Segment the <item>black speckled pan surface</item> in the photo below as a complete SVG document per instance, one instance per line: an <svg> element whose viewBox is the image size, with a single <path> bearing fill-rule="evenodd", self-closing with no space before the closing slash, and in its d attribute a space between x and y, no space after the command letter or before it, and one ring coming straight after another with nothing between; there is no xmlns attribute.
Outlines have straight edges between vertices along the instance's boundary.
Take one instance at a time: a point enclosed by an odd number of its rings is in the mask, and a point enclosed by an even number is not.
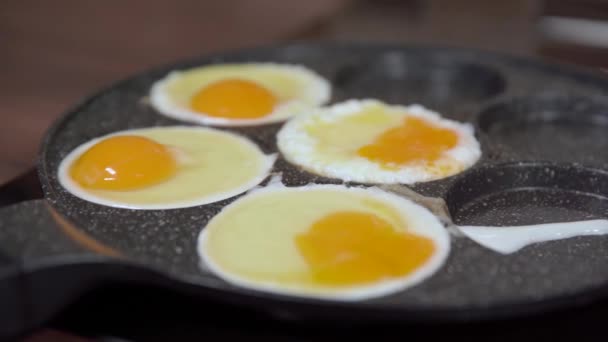
<svg viewBox="0 0 608 342"><path fill-rule="evenodd" d="M265 294L232 286L200 268L195 246L196 237L209 219L234 198L210 205L174 210L138 211L106 207L87 202L73 196L60 186L56 175L59 162L76 146L101 135L131 128L185 124L162 116L147 104L146 98L151 84L172 70L213 63L253 61L303 64L328 78L334 85L332 103L351 98L378 98L394 104L419 103L450 118L474 123L484 156L473 168L457 176L413 186L420 194L445 198L456 224L508 225L542 223L608 217L608 80L585 72L537 61L475 51L441 48L388 46L359 44L297 44L233 52L176 64L138 75L111 87L77 106L55 125L44 141L39 168L46 198L52 207L75 226L79 236L108 254L105 264L120 263L137 264L142 271L141 281L147 281L145 270L151 270L168 285L178 290L267 311L278 311L292 315L324 315L340 318L415 320L484 318L541 310L603 296L608 288L608 237L581 237L529 246L515 254L503 255L490 251L463 237L453 237L451 254L446 264L430 279L415 287L393 295L356 303L338 303ZM275 135L281 124L229 129L249 137L267 152L276 152ZM275 166L287 184L293 186L311 183L336 183L340 181L313 176L279 159ZM78 263L78 257L67 262L59 257L57 263Z"/></svg>

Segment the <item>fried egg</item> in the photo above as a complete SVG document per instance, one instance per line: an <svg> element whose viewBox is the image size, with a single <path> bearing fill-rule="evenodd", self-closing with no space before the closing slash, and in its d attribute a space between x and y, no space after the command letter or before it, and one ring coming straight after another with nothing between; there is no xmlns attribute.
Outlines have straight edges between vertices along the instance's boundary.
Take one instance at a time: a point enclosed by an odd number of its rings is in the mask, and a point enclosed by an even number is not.
<svg viewBox="0 0 608 342"><path fill-rule="evenodd" d="M318 74L302 66L270 63L236 63L234 64L219 64L204 66L182 71L172 72L152 86L150 97L151 103L160 113L175 119L206 125L227 126L246 126L273 123L283 121L290 117L309 112L329 100L331 91L330 83Z"/></svg>
<svg viewBox="0 0 608 342"><path fill-rule="evenodd" d="M58 177L62 186L76 196L88 201L108 206L135 209L166 209L196 206L218 201L237 195L254 187L267 177L277 155L266 155L252 142L242 136L209 128L174 126L136 129L123 131L98 138L79 146L66 156L59 166Z"/></svg>
<svg viewBox="0 0 608 342"><path fill-rule="evenodd" d="M361 183L397 183L408 184L439 179L456 174L473 165L481 156L480 145L476 139L471 125L443 118L438 114L419 105L403 106L386 104L376 100L350 100L324 109L320 109L308 115L293 118L284 125L277 135L278 148L286 160L310 172L323 176Z"/></svg>
<svg viewBox="0 0 608 342"><path fill-rule="evenodd" d="M199 236L198 250L203 266L234 285L267 292L335 300L357 300L381 296L396 292L419 283L433 274L441 267L449 253L449 235L437 218L426 209L403 197L375 188L364 189L339 185L309 185L301 187L285 187L281 185L256 189L227 206L210 220Z"/></svg>

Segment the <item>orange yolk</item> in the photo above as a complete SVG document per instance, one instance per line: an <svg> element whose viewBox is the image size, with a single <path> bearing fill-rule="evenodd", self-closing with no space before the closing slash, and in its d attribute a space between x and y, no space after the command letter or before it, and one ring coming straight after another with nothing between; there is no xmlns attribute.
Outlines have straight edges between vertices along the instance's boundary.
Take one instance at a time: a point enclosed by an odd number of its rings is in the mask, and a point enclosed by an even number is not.
<svg viewBox="0 0 608 342"><path fill-rule="evenodd" d="M260 118L268 115L272 112L278 101L275 95L267 89L262 86L251 81L236 79L227 79L210 84L203 88L192 97L191 106L195 111L215 117L238 119L251 119Z"/></svg>
<svg viewBox="0 0 608 342"><path fill-rule="evenodd" d="M388 130L375 139L374 143L361 147L358 151L358 155L362 156L372 161L390 165L400 165L418 161L434 162L441 157L442 153L456 146L458 142L458 137L457 133L449 129L437 127L420 118L412 117L406 117L402 125Z"/></svg>
<svg viewBox="0 0 608 342"><path fill-rule="evenodd" d="M71 166L70 173L72 179L85 188L103 190L132 190L142 188L162 182L171 177L176 171L176 162L171 152L165 146L145 137L124 135L111 137L97 143L80 156Z"/></svg>
<svg viewBox="0 0 608 342"><path fill-rule="evenodd" d="M346 211L331 214L314 223L307 233L299 234L295 239L297 247L312 270L314 281L320 284L334 286L359 285L407 275L426 262L433 254L435 247L433 241L427 238L405 232L398 232L387 222L374 214Z"/></svg>

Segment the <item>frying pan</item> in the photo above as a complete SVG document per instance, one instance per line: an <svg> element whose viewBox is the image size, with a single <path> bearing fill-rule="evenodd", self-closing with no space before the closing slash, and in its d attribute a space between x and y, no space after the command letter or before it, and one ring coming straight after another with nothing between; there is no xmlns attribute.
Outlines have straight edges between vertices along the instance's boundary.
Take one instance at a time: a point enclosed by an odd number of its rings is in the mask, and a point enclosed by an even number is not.
<svg viewBox="0 0 608 342"><path fill-rule="evenodd" d="M608 237L580 237L531 245L512 255L500 255L460 236L452 236L452 250L446 263L434 276L413 288L380 298L351 303L342 303L269 294L233 286L200 267L195 247L196 237L209 219L239 196L204 206L170 210L132 210L106 207L79 199L62 188L57 179L58 164L71 150L90 139L121 130L143 127L187 124L161 116L149 105L147 97L151 84L171 71L212 63L235 62L271 62L303 64L329 79L333 85L332 103L351 98L376 98L395 104L420 103L452 119L473 123L482 148L483 158L469 170L442 180L416 184L410 187L419 194L444 199L455 224L511 225L608 218L608 80L586 71L536 60L472 50L423 46L400 46L353 43L312 44L300 43L229 52L164 66L117 83L76 105L48 131L41 148L38 171L45 199L21 203L0 209L0 289L1 313L22 311L4 329L8 332L42 322L83 293L109 282L131 282L165 287L178 292L272 314L281 318L328 318L345 321L454 322L492 319L534 313L585 303L604 297L608 291ZM281 173L287 186L342 182L310 174L279 158L273 171ZM249 137L267 153L276 152L275 135L281 124L226 129Z"/></svg>

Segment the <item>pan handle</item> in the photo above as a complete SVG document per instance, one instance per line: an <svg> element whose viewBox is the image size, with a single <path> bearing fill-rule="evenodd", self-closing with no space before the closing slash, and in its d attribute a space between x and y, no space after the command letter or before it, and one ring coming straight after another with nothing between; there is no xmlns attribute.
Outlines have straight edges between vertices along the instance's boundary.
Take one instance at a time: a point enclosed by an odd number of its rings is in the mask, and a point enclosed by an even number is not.
<svg viewBox="0 0 608 342"><path fill-rule="evenodd" d="M57 215L44 199L24 201L0 208L0 340L16 338L30 330L39 327L86 293L109 284L131 284L152 285L164 287L173 284L173 280L162 273L144 266L102 245L70 231L69 224L61 219Z"/></svg>
<svg viewBox="0 0 608 342"><path fill-rule="evenodd" d="M13 338L24 331L28 325L28 312L27 283L21 260L11 252L15 250L16 245L8 249L0 247L0 304L0 339ZM43 197L41 186L35 168L32 168L4 184L0 185L0 208L21 202L38 199ZM7 221L0 216L0 241L4 244L11 244L9 235L5 230Z"/></svg>
<svg viewBox="0 0 608 342"><path fill-rule="evenodd" d="M121 281L127 275L137 274L133 267L112 257L87 249L64 233L44 200L40 199L21 202L0 208L0 340L17 337L21 334L39 326L53 317L61 310L84 294L107 281Z"/></svg>
<svg viewBox="0 0 608 342"><path fill-rule="evenodd" d="M35 168L32 168L4 184L0 185L0 207L2 207L21 202L31 200L39 199L43 198L42 188Z"/></svg>

